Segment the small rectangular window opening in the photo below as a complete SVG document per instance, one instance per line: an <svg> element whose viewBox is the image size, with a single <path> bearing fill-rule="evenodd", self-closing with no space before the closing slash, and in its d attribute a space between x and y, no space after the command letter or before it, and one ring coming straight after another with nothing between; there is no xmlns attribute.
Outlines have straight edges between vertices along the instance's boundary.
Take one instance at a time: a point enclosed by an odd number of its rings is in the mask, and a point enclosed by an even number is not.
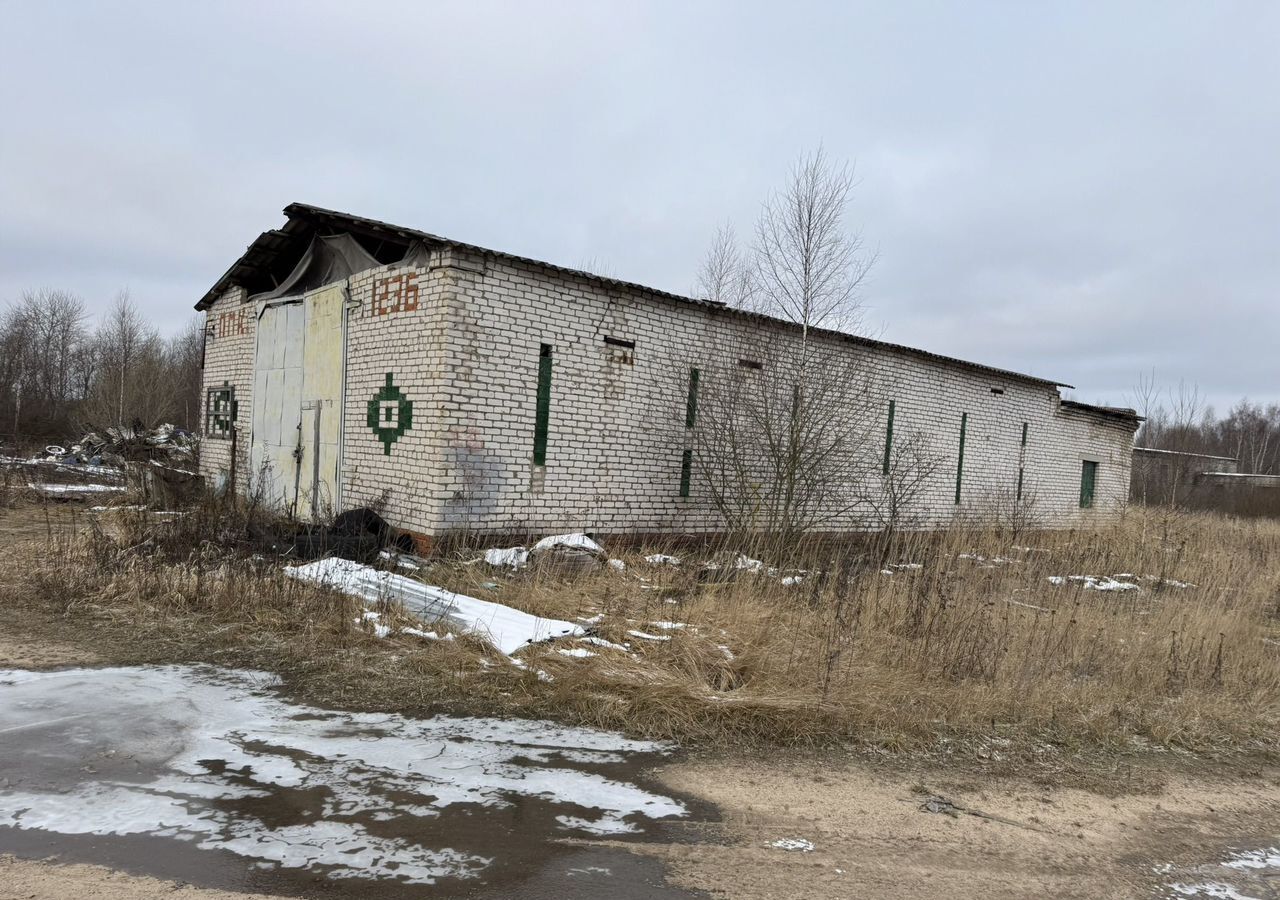
<svg viewBox="0 0 1280 900"><path fill-rule="evenodd" d="M610 362L622 365L634 365L635 357L634 352L635 342L609 336L605 336L604 341Z"/></svg>
<svg viewBox="0 0 1280 900"><path fill-rule="evenodd" d="M1004 389L1000 388L991 388L990 390L991 394L996 395L1004 395Z"/></svg>
<svg viewBox="0 0 1280 900"><path fill-rule="evenodd" d="M757 361L743 358L737 361L738 366L744 368L752 370L762 370L762 363Z"/></svg>

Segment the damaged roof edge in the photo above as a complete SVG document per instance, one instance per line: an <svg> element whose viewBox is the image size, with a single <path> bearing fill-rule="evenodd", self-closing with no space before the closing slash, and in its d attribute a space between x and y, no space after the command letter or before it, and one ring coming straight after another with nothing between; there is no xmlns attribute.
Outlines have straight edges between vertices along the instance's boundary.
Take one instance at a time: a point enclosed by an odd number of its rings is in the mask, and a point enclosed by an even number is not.
<svg viewBox="0 0 1280 900"><path fill-rule="evenodd" d="M1064 399L1059 403L1063 408L1092 414L1135 424L1145 421L1144 417L1138 415L1136 410L1130 408L1114 407L1089 404L1071 400Z"/></svg>
<svg viewBox="0 0 1280 900"><path fill-rule="evenodd" d="M794 322L769 315L737 309L720 302L681 295L633 282L608 277L540 260L495 250L429 233L347 213L296 202L285 207L283 211L288 220L282 228L264 232L248 246L244 254L224 273L194 307L204 311L228 288L237 284L237 277L253 270L250 257L274 253L291 239L290 232L300 230L293 223L303 221L340 226L374 237L396 238L409 242L416 241L465 250L547 270L623 290L628 290L671 301L698 305L714 311L776 325L799 328ZM993 375L1058 388L1074 388L1070 384L948 356L917 348L827 329L811 329L821 334L861 345L923 358ZM1112 408L1073 404L1100 412Z"/></svg>

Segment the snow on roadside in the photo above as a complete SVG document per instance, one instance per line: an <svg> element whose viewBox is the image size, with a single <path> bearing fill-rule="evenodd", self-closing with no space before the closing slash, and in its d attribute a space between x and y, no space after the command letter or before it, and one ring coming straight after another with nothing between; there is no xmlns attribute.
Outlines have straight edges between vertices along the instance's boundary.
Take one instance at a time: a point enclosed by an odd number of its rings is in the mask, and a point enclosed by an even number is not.
<svg viewBox="0 0 1280 900"><path fill-rule="evenodd" d="M773 848L791 852L812 852L815 848L814 844L809 840L800 838L784 838L769 842L768 846Z"/></svg>
<svg viewBox="0 0 1280 900"><path fill-rule="evenodd" d="M681 566L681 560L677 557L659 553L644 557L645 561L653 565L662 565Z"/></svg>
<svg viewBox="0 0 1280 900"><path fill-rule="evenodd" d="M527 645L560 637L586 635L585 629L566 621L538 617L498 603L458 594L396 574L377 570L362 564L339 558L329 558L306 564L284 568L286 576L329 586L362 599L370 605L384 600L400 602L408 611L429 622L442 621L459 630L475 634L488 641L508 656Z"/></svg>

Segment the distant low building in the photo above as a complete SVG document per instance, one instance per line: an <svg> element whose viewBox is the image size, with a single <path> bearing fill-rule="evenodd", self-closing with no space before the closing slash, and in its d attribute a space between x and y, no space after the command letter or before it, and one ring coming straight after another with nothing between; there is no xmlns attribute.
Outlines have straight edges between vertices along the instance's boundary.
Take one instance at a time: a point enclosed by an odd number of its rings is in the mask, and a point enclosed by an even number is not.
<svg viewBox="0 0 1280 900"><path fill-rule="evenodd" d="M1141 447L1134 447L1130 497L1133 501L1151 505L1170 505L1248 515L1280 516L1280 475L1240 473L1236 458L1190 452Z"/></svg>

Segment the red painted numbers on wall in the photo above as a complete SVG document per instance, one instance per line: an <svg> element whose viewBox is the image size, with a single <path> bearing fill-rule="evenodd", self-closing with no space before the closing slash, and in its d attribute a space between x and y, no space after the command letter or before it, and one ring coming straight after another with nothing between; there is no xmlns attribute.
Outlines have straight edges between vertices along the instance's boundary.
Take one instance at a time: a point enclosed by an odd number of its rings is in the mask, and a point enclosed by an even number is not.
<svg viewBox="0 0 1280 900"><path fill-rule="evenodd" d="M220 313L217 317L215 326L216 330L216 336L220 338L232 336L244 335L248 333L248 310L242 309Z"/></svg>
<svg viewBox="0 0 1280 900"><path fill-rule="evenodd" d="M374 283L373 306L373 315L377 316L414 311L419 307L419 288L416 273L403 273L378 280Z"/></svg>

